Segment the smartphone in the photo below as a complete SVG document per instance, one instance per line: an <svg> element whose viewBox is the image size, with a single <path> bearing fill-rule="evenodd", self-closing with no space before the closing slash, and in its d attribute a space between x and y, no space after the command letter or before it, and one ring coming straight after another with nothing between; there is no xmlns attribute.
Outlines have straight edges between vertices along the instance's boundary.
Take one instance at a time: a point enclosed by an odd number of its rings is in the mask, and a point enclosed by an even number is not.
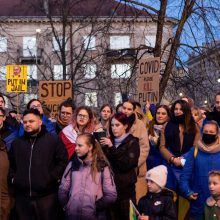
<svg viewBox="0 0 220 220"><path fill-rule="evenodd" d="M95 138L99 143L100 141L100 139L104 137L107 137L106 131L102 131L98 132L93 132L93 134Z"/></svg>

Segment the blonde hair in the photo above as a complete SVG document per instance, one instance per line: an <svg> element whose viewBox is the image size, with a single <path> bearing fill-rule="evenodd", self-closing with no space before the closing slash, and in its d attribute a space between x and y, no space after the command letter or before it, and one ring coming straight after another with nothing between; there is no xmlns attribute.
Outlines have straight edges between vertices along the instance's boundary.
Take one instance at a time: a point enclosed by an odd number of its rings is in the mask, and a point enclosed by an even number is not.
<svg viewBox="0 0 220 220"><path fill-rule="evenodd" d="M102 171L103 166L108 166L110 170L110 165L105 155L102 150L101 146L99 143L92 134L88 133L84 133L77 136L79 137L76 138L83 137L86 139L86 143L91 146L92 146L92 159L91 170L91 174L94 181L95 179L96 173Z"/></svg>

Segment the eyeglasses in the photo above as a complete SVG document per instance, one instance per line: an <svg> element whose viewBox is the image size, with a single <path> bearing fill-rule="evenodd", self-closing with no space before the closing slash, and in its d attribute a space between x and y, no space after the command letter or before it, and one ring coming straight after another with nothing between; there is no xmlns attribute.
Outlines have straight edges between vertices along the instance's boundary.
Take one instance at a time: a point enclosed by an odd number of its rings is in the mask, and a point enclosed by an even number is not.
<svg viewBox="0 0 220 220"><path fill-rule="evenodd" d="M86 115L78 114L77 117L84 119L88 119L88 116Z"/></svg>
<svg viewBox="0 0 220 220"><path fill-rule="evenodd" d="M0 115L0 117L4 117L4 115Z"/></svg>
<svg viewBox="0 0 220 220"><path fill-rule="evenodd" d="M65 112L61 112L62 115L66 115L69 116L73 113Z"/></svg>

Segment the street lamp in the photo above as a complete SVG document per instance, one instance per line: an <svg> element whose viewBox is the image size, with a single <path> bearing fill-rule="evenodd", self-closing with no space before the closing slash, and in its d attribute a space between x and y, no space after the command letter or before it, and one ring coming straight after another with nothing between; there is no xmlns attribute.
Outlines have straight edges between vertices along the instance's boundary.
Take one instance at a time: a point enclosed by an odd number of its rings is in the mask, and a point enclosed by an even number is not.
<svg viewBox="0 0 220 220"><path fill-rule="evenodd" d="M220 78L219 79L218 77L217 82L220 83Z"/></svg>
<svg viewBox="0 0 220 220"><path fill-rule="evenodd" d="M183 95L182 91L181 93L180 91L179 96L182 97Z"/></svg>
<svg viewBox="0 0 220 220"><path fill-rule="evenodd" d="M206 100L205 99L204 104L207 104L209 102Z"/></svg>

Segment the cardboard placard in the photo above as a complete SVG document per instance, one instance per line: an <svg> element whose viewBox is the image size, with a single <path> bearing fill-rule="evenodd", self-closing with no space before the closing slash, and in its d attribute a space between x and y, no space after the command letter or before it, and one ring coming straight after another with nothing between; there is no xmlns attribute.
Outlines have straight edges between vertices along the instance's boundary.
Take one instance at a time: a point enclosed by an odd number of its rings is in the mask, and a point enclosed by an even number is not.
<svg viewBox="0 0 220 220"><path fill-rule="evenodd" d="M58 108L61 103L62 102L67 99L70 98L72 98L72 81L70 80L66 80L68 81L39 81L39 97L40 101L45 103L47 107L51 110L51 113L52 117L57 117L58 113Z"/></svg>
<svg viewBox="0 0 220 220"><path fill-rule="evenodd" d="M6 91L9 92L27 92L27 65L7 65L6 68Z"/></svg>
<svg viewBox="0 0 220 220"><path fill-rule="evenodd" d="M142 59L139 61L138 76L138 101L141 105L145 105L147 101L148 101L155 104L159 102L159 90L160 70L160 58L158 57L154 57L152 58Z"/></svg>

